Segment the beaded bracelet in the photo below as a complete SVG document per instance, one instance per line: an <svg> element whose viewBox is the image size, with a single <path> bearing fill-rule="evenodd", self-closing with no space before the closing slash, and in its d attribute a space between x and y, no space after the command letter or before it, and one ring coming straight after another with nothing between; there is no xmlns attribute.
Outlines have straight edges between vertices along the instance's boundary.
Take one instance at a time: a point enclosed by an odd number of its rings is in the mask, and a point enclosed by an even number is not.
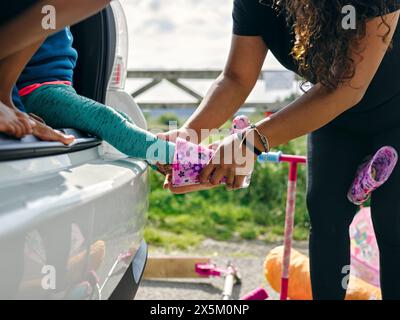
<svg viewBox="0 0 400 320"><path fill-rule="evenodd" d="M254 130L260 138L264 148L264 152L266 153L270 152L270 145L268 140L267 137L260 133L260 132L257 128L255 124L251 124L250 128Z"/></svg>
<svg viewBox="0 0 400 320"><path fill-rule="evenodd" d="M261 151L248 141L246 135L240 132L237 134L240 140L241 140L243 145L257 156L260 156L262 153L262 151Z"/></svg>

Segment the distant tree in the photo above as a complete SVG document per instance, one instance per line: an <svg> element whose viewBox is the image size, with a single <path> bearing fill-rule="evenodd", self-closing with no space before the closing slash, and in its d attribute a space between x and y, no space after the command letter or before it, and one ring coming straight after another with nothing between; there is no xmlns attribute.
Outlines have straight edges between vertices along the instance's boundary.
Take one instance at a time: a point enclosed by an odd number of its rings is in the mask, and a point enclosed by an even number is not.
<svg viewBox="0 0 400 320"><path fill-rule="evenodd" d="M181 125L181 120L176 114L169 112L167 112L159 117L157 121L159 124L167 126L171 123L169 122L176 122L178 127Z"/></svg>

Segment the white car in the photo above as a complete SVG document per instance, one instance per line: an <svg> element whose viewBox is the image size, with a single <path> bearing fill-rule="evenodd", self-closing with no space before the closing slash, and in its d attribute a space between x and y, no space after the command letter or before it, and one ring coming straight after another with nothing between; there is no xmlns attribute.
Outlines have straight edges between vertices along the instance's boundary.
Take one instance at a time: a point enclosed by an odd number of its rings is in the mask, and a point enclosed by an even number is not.
<svg viewBox="0 0 400 320"><path fill-rule="evenodd" d="M149 185L147 166L144 162L126 157L96 138L73 130L79 139L73 145L67 147L58 143L37 141L33 136L17 140L0 135L0 299L133 299L138 287L147 258L147 246L143 238L145 225L147 220ZM146 122L138 106L124 89L127 70L128 38L126 21L122 7L118 1L113 1L112 5L95 16L70 29L75 37L75 47L80 54L73 84L79 93L109 105L130 115L137 125L146 129Z"/></svg>

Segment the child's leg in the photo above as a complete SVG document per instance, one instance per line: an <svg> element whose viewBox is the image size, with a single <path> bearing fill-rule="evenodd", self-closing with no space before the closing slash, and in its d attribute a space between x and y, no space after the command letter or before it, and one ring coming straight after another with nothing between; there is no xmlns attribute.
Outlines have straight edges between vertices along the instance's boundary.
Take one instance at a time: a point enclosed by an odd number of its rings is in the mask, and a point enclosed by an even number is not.
<svg viewBox="0 0 400 320"><path fill-rule="evenodd" d="M172 143L158 139L156 136L138 127L132 123L125 117L111 108L87 98L78 95L73 88L65 85L52 85L42 87L22 99L27 111L34 113L41 117L51 126L58 128L63 128L70 127L91 133L105 140L122 152L132 157L168 164L173 162L174 146Z"/></svg>
<svg viewBox="0 0 400 320"><path fill-rule="evenodd" d="M4 59L0 60L0 100L2 103L0 106L1 111L0 114L0 131L19 138L27 134L32 133L32 128L27 115L17 110L12 100L12 92L18 78L29 60L41 44L41 42L30 46L14 54L9 56ZM12 109L13 115L3 108L8 107ZM6 112L9 116L5 116Z"/></svg>
<svg viewBox="0 0 400 320"><path fill-rule="evenodd" d="M0 133L4 133L11 136L19 138L23 136L24 136L24 132L25 130L15 113L12 109L4 104L0 101Z"/></svg>
<svg viewBox="0 0 400 320"><path fill-rule="evenodd" d="M40 41L13 54L1 60L0 61L0 100L5 104L11 107L15 107L12 100L12 91L17 81L25 67L34 54L39 48L44 41Z"/></svg>
<svg viewBox="0 0 400 320"><path fill-rule="evenodd" d="M11 51L7 53L2 50L2 55L0 62L0 132L19 138L23 137L26 133L31 133L32 129L27 119L27 116L20 112L12 110L14 106L12 100L12 89L23 68L27 62L20 68L15 64L15 54L19 50ZM7 32L5 25L16 16L20 15L25 9L34 4L37 0L23 0L19 1L3 0L0 5L0 33L4 31L5 35ZM0 41L3 49L13 45L13 38L10 42L4 41L4 37L0 37ZM9 32L16 31L13 29L9 29ZM21 45L26 46L22 41ZM13 35L7 35L11 37Z"/></svg>

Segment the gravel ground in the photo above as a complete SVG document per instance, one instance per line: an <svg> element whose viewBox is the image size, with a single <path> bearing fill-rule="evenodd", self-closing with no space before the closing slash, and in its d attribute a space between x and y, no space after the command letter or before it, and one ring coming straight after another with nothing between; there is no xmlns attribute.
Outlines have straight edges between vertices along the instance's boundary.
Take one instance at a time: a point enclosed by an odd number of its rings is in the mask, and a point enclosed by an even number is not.
<svg viewBox="0 0 400 320"><path fill-rule="evenodd" d="M263 262L270 249L282 244L267 244L257 241L235 242L219 242L207 239L195 250L195 256L202 256L211 257L213 263L220 267L225 267L229 260L238 268L242 278L242 284L235 287L233 299L237 299L258 287L265 286L273 299L279 296L268 286L263 273ZM220 300L223 288L224 280L220 278L213 278L211 279L175 280L143 280L136 296L136 300ZM150 249L150 256L182 256L189 255L192 253L187 251L176 251L170 252L157 248ZM297 250L307 253L307 244L304 242L296 242L294 246Z"/></svg>

